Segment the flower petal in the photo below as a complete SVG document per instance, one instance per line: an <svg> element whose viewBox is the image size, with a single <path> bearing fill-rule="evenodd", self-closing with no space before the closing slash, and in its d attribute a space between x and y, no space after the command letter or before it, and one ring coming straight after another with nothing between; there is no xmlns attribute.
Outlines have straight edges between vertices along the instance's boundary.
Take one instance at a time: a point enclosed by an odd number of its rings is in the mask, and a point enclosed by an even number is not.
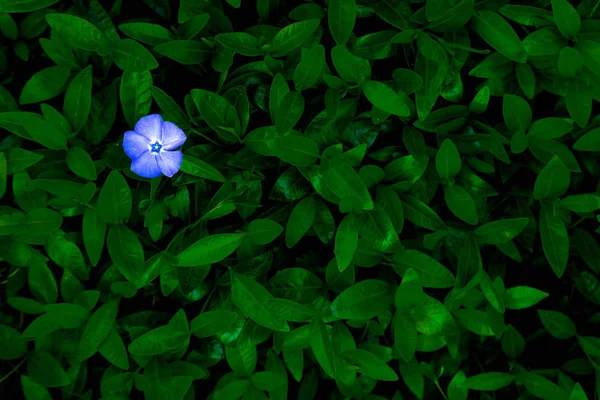
<svg viewBox="0 0 600 400"><path fill-rule="evenodd" d="M161 175L161 169L159 166L157 161L158 157L157 154L147 153L134 160L131 165L131 170L141 177L146 178L155 178Z"/></svg>
<svg viewBox="0 0 600 400"><path fill-rule="evenodd" d="M152 114L141 118L136 124L134 130L139 134L146 137L153 142L157 141L161 141L162 137L162 133L161 129L163 121L162 117L158 114Z"/></svg>
<svg viewBox="0 0 600 400"><path fill-rule="evenodd" d="M165 121L162 125L162 143L165 150L173 150L181 146L185 142L186 138L185 133L181 129L171 122Z"/></svg>
<svg viewBox="0 0 600 400"><path fill-rule="evenodd" d="M127 156L133 160L137 159L139 157L143 154L149 151L149 147L150 143L149 139L133 131L129 131L125 133L122 145Z"/></svg>
<svg viewBox="0 0 600 400"><path fill-rule="evenodd" d="M158 164L163 174L168 177L172 177L176 173L179 171L182 161L183 156L181 151L161 151L158 157Z"/></svg>

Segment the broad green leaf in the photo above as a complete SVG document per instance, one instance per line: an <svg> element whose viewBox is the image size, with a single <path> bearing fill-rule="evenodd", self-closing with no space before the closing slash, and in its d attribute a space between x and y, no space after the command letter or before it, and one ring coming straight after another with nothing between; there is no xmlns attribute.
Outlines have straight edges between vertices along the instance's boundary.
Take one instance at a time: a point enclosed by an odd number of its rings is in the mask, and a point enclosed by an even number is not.
<svg viewBox="0 0 600 400"><path fill-rule="evenodd" d="M77 132L81 130L87 121L91 109L92 99L92 67L88 66L77 74L73 79L69 85L66 92L63 105L63 111L65 116L69 122L73 131Z"/></svg>
<svg viewBox="0 0 600 400"><path fill-rule="evenodd" d="M301 48L301 59L293 74L293 80L296 92L301 92L312 87L317 81L321 75L322 72L325 65L325 48L321 45L317 45L310 48Z"/></svg>
<svg viewBox="0 0 600 400"><path fill-rule="evenodd" d="M368 100L376 107L390 114L406 117L410 114L410 110L406 101L407 97L403 93L398 94L388 86L382 82L371 80L369 80L362 83L361 87L363 90Z"/></svg>
<svg viewBox="0 0 600 400"><path fill-rule="evenodd" d="M76 304L62 303L58 304L49 304L44 307L48 315L51 316L58 328L65 329L74 329L84 325L90 314L88 310Z"/></svg>
<svg viewBox="0 0 600 400"><path fill-rule="evenodd" d="M472 19L476 31L490 46L508 58L516 62L521 63L525 62L527 57L524 46L516 33L509 23L497 13L491 11L483 10L473 16Z"/></svg>
<svg viewBox="0 0 600 400"><path fill-rule="evenodd" d="M42 9L53 5L59 2L61 0L0 0L0 12L5 13L23 13L30 12ZM25 387L25 384L22 385Z"/></svg>
<svg viewBox="0 0 600 400"><path fill-rule="evenodd" d="M358 372L373 379L384 381L396 381L399 379L395 371L376 355L366 350L358 349L344 352L343 357L352 365L358 365Z"/></svg>
<svg viewBox="0 0 600 400"><path fill-rule="evenodd" d="M504 120L508 128L513 132L522 131L526 132L531 123L532 117L532 113L531 108L527 102L517 95L505 94L503 100L503 112Z"/></svg>
<svg viewBox="0 0 600 400"><path fill-rule="evenodd" d="M82 335L79 350L79 360L83 361L88 359L96 353L99 347L111 330L115 322L119 306L119 302L114 300L104 304L94 312L88 321Z"/></svg>
<svg viewBox="0 0 600 400"><path fill-rule="evenodd" d="M160 44L154 47L154 50L159 54L169 58L184 65L196 65L200 64L209 58L212 52L210 47L206 44L204 42L191 40L174 40Z"/></svg>
<svg viewBox="0 0 600 400"><path fill-rule="evenodd" d="M195 104L202 117L211 128L224 140L230 143L238 141L241 128L239 118L236 109L224 98L217 94L205 90L193 89L191 93Z"/></svg>
<svg viewBox="0 0 600 400"><path fill-rule="evenodd" d="M595 194L576 194L565 197L561 200L560 205L565 209L579 213L583 213L592 212L600 209L600 196Z"/></svg>
<svg viewBox="0 0 600 400"><path fill-rule="evenodd" d="M286 246L290 248L294 247L306 233L309 230L313 223L316 215L316 209L317 205L314 196L308 196L300 201L294 208L291 213L286 227L285 236Z"/></svg>
<svg viewBox="0 0 600 400"><path fill-rule="evenodd" d="M392 252L400 243L399 239L391 220L382 207L376 204L373 210L366 211L366 217L360 233L362 238L363 238L375 249L382 252Z"/></svg>
<svg viewBox="0 0 600 400"><path fill-rule="evenodd" d="M558 339L568 339L576 335L576 327L572 320L566 315L558 311L546 310L538 310L538 314L546 330L553 336Z"/></svg>
<svg viewBox="0 0 600 400"><path fill-rule="evenodd" d="M401 197L406 219L408 220L417 226L434 231L444 230L446 227L439 215L426 204L421 201L417 198L409 195L405 195Z"/></svg>
<svg viewBox="0 0 600 400"><path fill-rule="evenodd" d="M562 388L546 378L533 372L525 372L522 376L524 385L529 392L535 396L542 399L557 400L566 400L568 395Z"/></svg>
<svg viewBox="0 0 600 400"><path fill-rule="evenodd" d="M416 250L406 249L395 254L393 260L394 267L401 275L405 276L406 271L411 268L415 271L423 287L434 288L447 288L453 286L455 278L451 271L433 258L426 254Z"/></svg>
<svg viewBox="0 0 600 400"><path fill-rule="evenodd" d="M251 239L258 244L263 245L270 243L278 237L283 231L283 227L276 222L268 219L254 219L248 226L248 233Z"/></svg>
<svg viewBox="0 0 600 400"><path fill-rule="evenodd" d="M573 80L568 83L565 97L567 109L571 116L580 127L585 128L590 118L592 110L593 90L587 83L577 80Z"/></svg>
<svg viewBox="0 0 600 400"><path fill-rule="evenodd" d="M457 217L468 224L477 225L479 221L479 219L475 202L471 194L462 187L455 184L451 184L444 187L444 197L450 211Z"/></svg>
<svg viewBox="0 0 600 400"><path fill-rule="evenodd" d="M155 86L153 86L151 90L153 99L158 105L162 111L162 116L165 121L169 121L174 123L183 129L189 127L189 120L181 108L174 99L161 89Z"/></svg>
<svg viewBox="0 0 600 400"><path fill-rule="evenodd" d="M232 282L231 297L233 302L240 310L243 314L258 324L265 327L276 331L289 332L290 329L285 320L274 314L266 305L274 296L252 278L239 274L232 271L231 276Z"/></svg>
<svg viewBox="0 0 600 400"><path fill-rule="evenodd" d="M568 190L570 183L570 173L569 171L561 159L556 154L540 172L535 182L533 195L536 200L550 199L560 197Z"/></svg>
<svg viewBox="0 0 600 400"><path fill-rule="evenodd" d="M417 113L420 121L422 121L429 115L435 104L441 92L443 83L448 71L448 61L444 62L438 63L426 57L420 51L416 57L414 70L421 78L423 82L422 87L417 90L415 94L415 100Z"/></svg>
<svg viewBox="0 0 600 400"><path fill-rule="evenodd" d="M11 235L25 235L31 232L41 235L55 231L62 225L63 219L59 213L50 209L44 208L35 208L28 211L27 215L17 213L0 215L0 236Z"/></svg>
<svg viewBox="0 0 600 400"><path fill-rule="evenodd" d="M163 354L181 347L189 336L189 332L174 326L169 325L165 325L152 330L135 339L128 347L128 351L133 355L140 356L150 356Z"/></svg>
<svg viewBox="0 0 600 400"><path fill-rule="evenodd" d="M359 319L363 320L372 318L382 313L391 305L393 297L393 290L386 282L374 279L367 279L356 284L345 290L336 297L331 305L331 312L333 316L339 319Z"/></svg>
<svg viewBox="0 0 600 400"><path fill-rule="evenodd" d="M412 317L406 313L401 313L399 312L395 314L393 321L394 337L394 346L404 361L409 360L413 358L416 349L417 341L417 332L416 325Z"/></svg>
<svg viewBox="0 0 600 400"><path fill-rule="evenodd" d="M341 199L352 197L359 199L364 210L373 210L373 202L366 186L360 177L353 168L341 160L333 159L328 161L326 169L324 173L323 180L325 184L331 192Z"/></svg>
<svg viewBox="0 0 600 400"><path fill-rule="evenodd" d="M245 56L252 57L261 55L262 51L259 48L259 41L256 37L244 32L230 32L228 33L221 33L215 36L215 40L230 50Z"/></svg>
<svg viewBox="0 0 600 400"><path fill-rule="evenodd" d="M560 73L564 76L569 78L573 78L577 76L581 71L583 66L583 60L581 54L577 49L570 47L566 47L560 51L557 67Z"/></svg>
<svg viewBox="0 0 600 400"><path fill-rule="evenodd" d="M26 400L51 400L53 399L48 390L34 380L30 377L26 375L21 375L21 378L20 378L22 390Z"/></svg>
<svg viewBox="0 0 600 400"><path fill-rule="evenodd" d="M61 93L66 87L67 81L70 75L70 68L62 66L53 66L42 69L37 72L26 82L21 91L19 98L19 103L22 105L45 101L55 97Z"/></svg>
<svg viewBox="0 0 600 400"><path fill-rule="evenodd" d="M121 274L131 283L136 284L143 273L145 263L143 249L137 235L124 225L114 225L109 230L107 238L107 249L114 264Z"/></svg>
<svg viewBox="0 0 600 400"><path fill-rule="evenodd" d="M522 232L529 223L529 218L514 218L512 219L505 219L487 223L475 229L474 234L481 242L488 244L501 244L511 240Z"/></svg>
<svg viewBox="0 0 600 400"><path fill-rule="evenodd" d="M513 375L501 372L489 372L483 373L467 378L462 384L466 388L479 391L492 391L501 389L511 384L516 379Z"/></svg>
<svg viewBox="0 0 600 400"><path fill-rule="evenodd" d="M67 150L67 136L64 131L61 130L59 126L50 121L39 118L28 118L23 120L23 126L33 141L35 141L51 150Z"/></svg>
<svg viewBox="0 0 600 400"><path fill-rule="evenodd" d="M120 90L120 100L124 116L129 126L133 128L139 119L149 114L152 101L152 75L149 71L137 72L124 71L121 79Z"/></svg>
<svg viewBox="0 0 600 400"><path fill-rule="evenodd" d="M436 155L436 169L442 180L448 180L454 178L460 171L462 164L462 160L454 142L450 139L445 139L442 143L439 150Z"/></svg>
<svg viewBox="0 0 600 400"><path fill-rule="evenodd" d="M334 352L328 327L321 319L315 319L310 326L310 345L317 361L330 378L337 378L337 370L336 355Z"/></svg>
<svg viewBox="0 0 600 400"><path fill-rule="evenodd" d="M573 129L573 123L564 118L557 118L552 117L548 118L544 118L534 121L529 130L528 136L532 139L556 139L560 138Z"/></svg>
<svg viewBox="0 0 600 400"><path fill-rule="evenodd" d="M329 28L334 39L338 45L343 45L347 42L351 35L354 27L357 13L357 8L354 0L331 0L328 5L328 9L327 11Z"/></svg>
<svg viewBox="0 0 600 400"><path fill-rule="evenodd" d="M278 134L283 134L293 129L300 119L304 111L305 103L304 97L299 92L291 91L286 93L278 105L275 120L275 127Z"/></svg>
<svg viewBox="0 0 600 400"><path fill-rule="evenodd" d="M576 383L572 390L570 394L569 400L587 400L589 399L586 394L585 392L579 383Z"/></svg>
<svg viewBox="0 0 600 400"><path fill-rule="evenodd" d="M82 225L82 229L83 241L85 249L91 264L95 266L98 264L104 245L106 230L106 222L100 218L96 210L89 208L87 208L84 214Z"/></svg>
<svg viewBox="0 0 600 400"><path fill-rule="evenodd" d="M574 39L579 31L581 26L581 19L576 9L566 0L552 0L551 2L554 19L558 27L558 28L565 37L570 39Z"/></svg>
<svg viewBox="0 0 600 400"><path fill-rule="evenodd" d="M122 39L112 46L114 46L113 52L115 63L118 67L124 71L135 72L142 72L152 70L158 68L158 63L150 51L133 39Z"/></svg>
<svg viewBox="0 0 600 400"><path fill-rule="evenodd" d="M269 49L272 56L277 57L285 55L300 46L310 37L320 24L320 20L316 19L309 19L311 20L302 21L290 24L282 29L276 34L271 43L270 49Z"/></svg>
<svg viewBox="0 0 600 400"><path fill-rule="evenodd" d="M103 186L98 198L98 208L97 206L98 215L102 220L108 223L119 224L130 217L132 208L132 196L131 191L126 181L118 171L114 170L108 177Z"/></svg>
<svg viewBox="0 0 600 400"><path fill-rule="evenodd" d="M225 233L221 234L217 234L205 237L194 243L184 250L178 255L178 265L183 267L187 266L191 267L205 265L219 262L231 255L240 245L245 235L244 233Z"/></svg>
<svg viewBox="0 0 600 400"><path fill-rule="evenodd" d="M238 317L236 313L224 310L215 310L201 313L201 314L192 320L190 328L192 333L199 338L207 338L225 330L235 322Z"/></svg>
<svg viewBox="0 0 600 400"><path fill-rule="evenodd" d="M573 149L580 151L600 151L600 128L596 128L587 132L576 141L573 146Z"/></svg>
<svg viewBox="0 0 600 400"><path fill-rule="evenodd" d="M219 182L226 182L226 178L215 168L209 164L197 158L193 157L189 155L184 155L181 165L181 171L187 174L214 181Z"/></svg>
<svg viewBox="0 0 600 400"><path fill-rule="evenodd" d="M160 25L151 23L141 22L135 22L131 23L127 23L119 25L119 29L126 35L136 40L149 45L154 46L173 40L175 36L169 30Z"/></svg>
<svg viewBox="0 0 600 400"><path fill-rule="evenodd" d="M534 288L526 286L516 286L508 289L505 292L504 301L507 309L517 310L530 307L536 304L549 296L549 294Z"/></svg>
<svg viewBox="0 0 600 400"><path fill-rule="evenodd" d="M0 360L13 360L22 357L27 349L26 342L19 332L15 329L7 325L0 325Z"/></svg>
<svg viewBox="0 0 600 400"><path fill-rule="evenodd" d="M338 227L335 237L335 245L334 252L338 269L342 272L349 266L350 266L358 245L359 223L356 216L350 213L343 218Z"/></svg>
<svg viewBox="0 0 600 400"><path fill-rule="evenodd" d="M331 51L331 56L334 67L342 79L348 82L356 82L360 83L371 78L371 67L369 61L356 56L351 53L350 52L345 45L336 45Z"/></svg>
<svg viewBox="0 0 600 400"><path fill-rule="evenodd" d="M70 170L78 176L88 180L96 180L97 174L96 167L92 159L88 153L83 149L79 147L71 147L67 152L67 156L66 158L67 164Z"/></svg>
<svg viewBox="0 0 600 400"><path fill-rule="evenodd" d="M68 14L49 14L45 16L48 24L66 40L72 45L78 48L89 51L94 51L101 55L107 55L110 51L108 41L104 34L97 27L87 20Z"/></svg>
<svg viewBox="0 0 600 400"><path fill-rule="evenodd" d="M560 216L556 214L554 207L544 202L541 207L539 226L542 245L546 258L558 278L562 277L567 265L569 256L569 249L570 245L567 230L564 222Z"/></svg>
<svg viewBox="0 0 600 400"><path fill-rule="evenodd" d="M465 290L465 291L479 283L478 278L482 269L482 259L480 250L472 236L466 236L460 249L456 276L455 291Z"/></svg>
<svg viewBox="0 0 600 400"><path fill-rule="evenodd" d="M277 73L274 78L271 85L270 89L269 100L269 110L271 117L272 122L275 123L280 105L284 98L287 93L289 93L289 87L285 79L281 73Z"/></svg>
<svg viewBox="0 0 600 400"><path fill-rule="evenodd" d="M124 343L116 329L113 328L102 343L98 350L101 355L112 364L120 369L127 370L129 369L129 361L127 351Z"/></svg>
<svg viewBox="0 0 600 400"><path fill-rule="evenodd" d="M46 351L36 351L28 358L27 365L27 370L28 376L41 385L48 388L68 386L71 380L60 364L51 354Z"/></svg>

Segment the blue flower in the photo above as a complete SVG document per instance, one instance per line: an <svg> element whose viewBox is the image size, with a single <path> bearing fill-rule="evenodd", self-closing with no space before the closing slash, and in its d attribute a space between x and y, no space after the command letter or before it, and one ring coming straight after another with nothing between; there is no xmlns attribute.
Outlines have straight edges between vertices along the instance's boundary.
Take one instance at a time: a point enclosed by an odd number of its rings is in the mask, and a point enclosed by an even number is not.
<svg viewBox="0 0 600 400"><path fill-rule="evenodd" d="M131 170L141 177L146 178L155 178L163 174L169 178L179 171L182 160L182 151L173 151L182 145L186 139L184 132L174 124L163 120L159 114L154 114L141 118L136 124L133 131L129 131L124 134L123 147L127 156L132 159Z"/></svg>

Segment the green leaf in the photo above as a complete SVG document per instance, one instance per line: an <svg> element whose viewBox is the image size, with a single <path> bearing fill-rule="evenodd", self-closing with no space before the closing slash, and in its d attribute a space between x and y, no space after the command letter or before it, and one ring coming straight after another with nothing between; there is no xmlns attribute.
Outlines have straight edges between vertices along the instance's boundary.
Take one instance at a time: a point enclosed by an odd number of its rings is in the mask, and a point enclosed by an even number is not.
<svg viewBox="0 0 600 400"><path fill-rule="evenodd" d="M149 71L137 72L124 71L121 79L120 90L120 97L123 113L129 126L133 128L139 119L149 114L152 101L152 76Z"/></svg>
<svg viewBox="0 0 600 400"><path fill-rule="evenodd" d="M505 243L511 240L521 233L529 223L529 218L514 218L512 219L504 219L487 223L477 228L474 232L476 237L482 242L488 244L500 244Z"/></svg>
<svg viewBox="0 0 600 400"><path fill-rule="evenodd" d="M374 206L372 199L365 184L353 168L341 160L333 159L328 161L326 169L324 173L323 180L328 189L334 194L341 199L353 197L359 199L364 210L372 210Z"/></svg>
<svg viewBox="0 0 600 400"><path fill-rule="evenodd" d="M244 233L225 233L221 234L217 234L205 237L194 243L178 254L178 265L183 267L187 266L192 267L216 263L221 261L230 255L240 246L245 235Z"/></svg>
<svg viewBox="0 0 600 400"><path fill-rule="evenodd" d="M313 164L319 156L319 149L317 144L310 138L297 134L292 133L285 136L278 136L273 142L272 147L273 155L288 163L298 166L307 166ZM282 115L285 112L283 108L279 110L278 115Z"/></svg>
<svg viewBox="0 0 600 400"><path fill-rule="evenodd" d="M59 304L49 304L44 307L47 313L58 327L62 329L74 329L83 326L87 319L89 318L90 314L88 310L76 304L63 303Z"/></svg>
<svg viewBox="0 0 600 400"><path fill-rule="evenodd" d="M282 29L276 34L271 43L270 50L271 55L275 57L283 56L302 45L314 32L320 24L320 20L316 19L311 19L290 24Z"/></svg>
<svg viewBox="0 0 600 400"><path fill-rule="evenodd" d="M397 115L403 117L410 115L410 110L406 101L407 97L402 93L395 93L390 87L383 83L377 81L369 80L362 83L361 87L363 90L368 100L376 107L390 114Z"/></svg>
<svg viewBox="0 0 600 400"><path fill-rule="evenodd" d="M106 230L106 223L98 215L97 211L91 208L87 208L84 214L82 226L83 243L91 263L94 267L98 264L104 245Z"/></svg>
<svg viewBox="0 0 600 400"><path fill-rule="evenodd" d="M159 54L176 61L184 65L196 65L200 64L209 58L212 53L211 48L206 44L204 42L191 40L174 40L160 44L154 47L154 50Z"/></svg>
<svg viewBox="0 0 600 400"><path fill-rule="evenodd" d="M580 151L600 151L600 128L596 128L587 132L576 141L573 146L573 149Z"/></svg>
<svg viewBox="0 0 600 400"><path fill-rule="evenodd" d="M279 104L278 104L275 121L274 120L277 133L283 134L293 129L300 119L304 111L305 101L302 95L299 92L291 91L286 93Z"/></svg>
<svg viewBox="0 0 600 400"><path fill-rule="evenodd" d="M560 73L564 76L569 78L573 78L577 76L581 71L583 67L583 60L581 54L577 49L570 47L565 47L560 52L557 66Z"/></svg>
<svg viewBox="0 0 600 400"><path fill-rule="evenodd" d="M338 227L335 237L335 245L334 252L338 268L340 272L343 272L351 263L357 248L358 243L359 225L356 216L349 214L343 218Z"/></svg>
<svg viewBox="0 0 600 400"><path fill-rule="evenodd" d="M274 298L264 287L251 278L231 271L232 286L231 293L233 303L238 307L243 314L258 324L265 327L276 331L289 332L290 329L286 322L277 315L274 314L266 304Z"/></svg>
<svg viewBox="0 0 600 400"><path fill-rule="evenodd" d="M63 219L61 215L57 212L46 208L35 208L30 210L26 215L16 213L0 215L0 236L9 235L22 235L34 232L39 235L47 234L56 230L62 225Z"/></svg>
<svg viewBox="0 0 600 400"><path fill-rule="evenodd" d="M479 221L476 205L474 200L470 193L460 186L454 184L444 186L444 197L450 211L461 220L472 225L477 225Z"/></svg>
<svg viewBox="0 0 600 400"><path fill-rule="evenodd" d="M436 169L442 180L448 180L454 178L460 171L462 164L462 160L454 142L450 139L445 139L442 143L439 150L436 155Z"/></svg>
<svg viewBox="0 0 600 400"><path fill-rule="evenodd" d="M568 83L565 97L567 109L572 117L579 126L583 128L587 125L591 115L592 109L593 90L587 83L577 80L573 80Z"/></svg>
<svg viewBox="0 0 600 400"><path fill-rule="evenodd" d="M0 12L5 13L21 13L30 12L42 9L53 5L59 2L61 0L2 0L0 3Z"/></svg>
<svg viewBox="0 0 600 400"><path fill-rule="evenodd" d="M416 349L417 341L417 332L416 325L412 317L405 313L398 313L395 314L393 322L394 332L394 346L404 361L409 360L413 358Z"/></svg>
<svg viewBox="0 0 600 400"><path fill-rule="evenodd" d="M71 147L67 152L67 159L66 157L67 164L70 170L78 176L88 180L96 180L97 176L96 167L92 159L88 153L83 149L79 147Z"/></svg>
<svg viewBox="0 0 600 400"><path fill-rule="evenodd" d="M566 0L552 0L551 2L554 19L561 33L567 38L572 39L576 38L581 26L581 19L576 9Z"/></svg>
<svg viewBox="0 0 600 400"><path fill-rule="evenodd" d="M236 109L224 98L217 94L205 90L193 89L191 93L195 104L202 117L211 128L216 131L220 138L230 143L237 142L240 134L241 128L239 118Z"/></svg>
<svg viewBox="0 0 600 400"><path fill-rule="evenodd" d="M158 63L152 54L142 45L132 39L122 39L112 46L115 46L113 51L115 63L118 67L124 71L135 72L142 72L152 70L158 68Z"/></svg>
<svg viewBox="0 0 600 400"><path fill-rule="evenodd" d="M393 290L386 282L374 279L368 279L357 283L340 293L333 301L331 305L331 312L333 316L339 319L359 319L363 320L372 318L381 314L389 307L392 302L393 296Z"/></svg>
<svg viewBox="0 0 600 400"><path fill-rule="evenodd" d="M215 168L209 164L197 158L193 157L189 155L184 155L183 158L180 169L184 173L202 178L207 179L218 182L226 182L226 178Z"/></svg>
<svg viewBox="0 0 600 400"><path fill-rule="evenodd" d="M354 364L358 366L358 372L375 380L388 381L398 381L398 376L391 367L390 367L382 360L374 354L366 350L360 349L355 350L347 351L343 353L343 356L350 364Z"/></svg>
<svg viewBox="0 0 600 400"><path fill-rule="evenodd" d="M523 41L523 45L528 56L549 56L558 55L562 50L562 49L568 45L568 40L562 36L556 28L552 27L544 27L529 34Z"/></svg>
<svg viewBox="0 0 600 400"><path fill-rule="evenodd" d="M377 204L374 209L366 212L365 222L360 231L362 237L375 249L382 252L389 252L394 250L400 243L399 239L391 220L382 207Z"/></svg>
<svg viewBox="0 0 600 400"><path fill-rule="evenodd" d="M570 172L558 156L555 155L541 171L536 179L534 187L533 195L536 200L549 199L560 197L568 190L570 183Z"/></svg>
<svg viewBox="0 0 600 400"><path fill-rule="evenodd" d="M448 72L448 61L444 62L438 63L426 57L419 51L416 58L414 70L423 80L423 85L415 94L415 100L417 113L420 121L424 120L429 114L433 108L440 94L444 80Z"/></svg>
<svg viewBox="0 0 600 400"><path fill-rule="evenodd" d="M27 372L30 377L39 384L43 386L52 388L65 386L69 385L71 380L58 361L49 353L45 351L36 351L28 358L27 367Z"/></svg>
<svg viewBox="0 0 600 400"><path fill-rule="evenodd" d="M517 287L508 288L505 292L504 299L505 305L507 309L517 310L531 307L549 296L549 294L538 289L526 286L515 286Z"/></svg>
<svg viewBox="0 0 600 400"><path fill-rule="evenodd" d="M514 381L515 377L511 374L500 372L488 372L486 373L482 373L468 378L461 384L466 388L479 391L492 391L501 389L509 385Z"/></svg>
<svg viewBox="0 0 600 400"><path fill-rule="evenodd" d="M291 213L286 228L285 236L286 246L290 248L294 247L306 233L312 225L316 215L316 209L317 205L314 196L308 196L300 201L294 208Z"/></svg>
<svg viewBox="0 0 600 400"><path fill-rule="evenodd" d="M261 245L265 245L271 242L277 238L283 231L283 227L276 222L268 219L254 219L248 226L248 233L253 241Z"/></svg>
<svg viewBox="0 0 600 400"><path fill-rule="evenodd" d="M183 129L188 128L190 123L188 118L175 100L161 89L155 86L153 86L151 90L153 99L154 99L162 111L162 116L165 121L169 121L174 123Z"/></svg>
<svg viewBox="0 0 600 400"><path fill-rule="evenodd" d="M68 14L47 14L46 20L53 30L60 34L71 45L80 49L90 51L94 51L101 55L105 55L110 53L108 41L104 35L95 25L84 19Z"/></svg>
<svg viewBox="0 0 600 400"><path fill-rule="evenodd" d="M455 278L451 271L435 259L426 254L416 250L406 249L395 254L393 260L394 269L402 275L405 276L407 270L412 268L418 276L423 287L434 288L447 288L453 286Z"/></svg>
<svg viewBox="0 0 600 400"><path fill-rule="evenodd" d="M532 117L532 113L531 108L527 102L520 97L515 95L505 94L503 100L503 112L504 120L508 128L513 132L521 131L526 132L531 123Z"/></svg>
<svg viewBox="0 0 600 400"><path fill-rule="evenodd" d="M301 59L293 74L293 80L296 92L301 92L314 86L323 71L325 64L325 48L321 45L317 45L310 48L301 48Z"/></svg>
<svg viewBox="0 0 600 400"><path fill-rule="evenodd" d="M173 40L174 36L169 30L157 24L141 22L134 22L132 23L127 23L119 25L119 29L126 35L136 40L149 45L154 46Z"/></svg>
<svg viewBox="0 0 600 400"><path fill-rule="evenodd" d="M244 32L230 32L228 33L221 33L215 36L216 41L232 51L248 57L260 56L263 53L259 49L259 41L256 37Z"/></svg>
<svg viewBox="0 0 600 400"><path fill-rule="evenodd" d="M518 36L513 29L510 24L497 13L491 11L483 10L473 16L474 27L478 34L493 48L508 58L516 62L521 63L525 62L527 58L524 46Z"/></svg>
<svg viewBox="0 0 600 400"><path fill-rule="evenodd" d="M558 311L546 310L538 310L538 314L546 330L553 336L558 339L566 340L576 335L576 327L572 320L566 315Z"/></svg>
<svg viewBox="0 0 600 400"><path fill-rule="evenodd" d="M354 0L331 0L328 5L328 23L330 31L335 41L339 45L344 45L350 37L355 24L357 12L357 8Z"/></svg>
<svg viewBox="0 0 600 400"><path fill-rule="evenodd" d="M70 75L70 68L62 66L53 66L42 69L34 74L25 84L21 92L19 99L19 104L23 105L46 101L60 94L65 88Z"/></svg>
<svg viewBox="0 0 600 400"><path fill-rule="evenodd" d="M238 319L238 315L236 313L224 310L215 310L211 311L203 312L191 321L191 333L200 338L206 338L218 334L218 333L227 329Z"/></svg>
<svg viewBox="0 0 600 400"><path fill-rule="evenodd" d="M336 356L333 349L331 338L327 325L325 325L321 319L315 319L310 326L310 341L313 352L317 361L326 373L328 375L334 379L337 377L337 369Z"/></svg>
<svg viewBox="0 0 600 400"><path fill-rule="evenodd" d="M350 52L345 45L336 45L331 51L331 57L335 68L341 78L348 82L356 82L360 83L371 78L371 67L369 61L356 56L351 53Z"/></svg>
<svg viewBox="0 0 600 400"><path fill-rule="evenodd" d="M593 194L577 194L568 196L561 200L560 205L565 209L579 213L583 213L592 212L600 209L600 196Z"/></svg>
<svg viewBox="0 0 600 400"><path fill-rule="evenodd" d="M543 248L546 258L554 271L557 277L561 278L567 266L569 255L569 239L566 227L564 222L552 206L543 202L540 214L540 234Z"/></svg>
<svg viewBox="0 0 600 400"><path fill-rule="evenodd" d="M0 360L13 360L22 357L27 349L25 340L16 329L6 325L0 325Z"/></svg>
<svg viewBox="0 0 600 400"><path fill-rule="evenodd" d="M131 191L126 181L120 173L116 170L111 172L104 184L98 198L98 208L97 206L98 215L102 220L108 223L119 224L130 217L132 208L132 196Z"/></svg>
<svg viewBox="0 0 600 400"><path fill-rule="evenodd" d="M104 304L94 312L88 321L82 335L79 350L79 360L83 361L89 358L96 353L99 347L111 330L115 322L119 306L119 302L114 300Z"/></svg>
<svg viewBox="0 0 600 400"><path fill-rule="evenodd" d="M107 247L110 255L116 267L129 282L136 284L143 273L144 269L144 255L142 246L136 234L124 225L115 225L110 228L107 238Z"/></svg>
<svg viewBox="0 0 600 400"><path fill-rule="evenodd" d="M528 391L535 396L542 399L555 400L560 400L567 399L567 394L562 388L549 380L533 372L526 372L522 374L523 383Z"/></svg>
<svg viewBox="0 0 600 400"><path fill-rule="evenodd" d="M135 339L128 347L128 351L133 355L140 356L150 356L163 354L176 349L180 348L189 336L189 332L173 325L169 324L152 330Z"/></svg>
<svg viewBox="0 0 600 400"><path fill-rule="evenodd" d="M73 131L77 132L81 130L87 121L91 109L92 99L92 67L88 66L77 74L68 86L64 99L63 110L65 116L69 122Z"/></svg>
<svg viewBox="0 0 600 400"><path fill-rule="evenodd" d="M570 395L569 400L588 400L588 398L583 389L579 383L576 383L572 390Z"/></svg>
<svg viewBox="0 0 600 400"><path fill-rule="evenodd" d="M98 349L99 353L107 360L118 368L125 370L129 370L129 361L127 351L123 342L117 331L113 328Z"/></svg>

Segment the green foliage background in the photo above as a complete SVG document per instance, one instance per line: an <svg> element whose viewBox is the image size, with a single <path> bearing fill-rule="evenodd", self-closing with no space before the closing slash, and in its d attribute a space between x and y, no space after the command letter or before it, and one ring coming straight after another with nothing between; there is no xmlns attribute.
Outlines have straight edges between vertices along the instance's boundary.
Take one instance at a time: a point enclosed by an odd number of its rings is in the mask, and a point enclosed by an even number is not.
<svg viewBox="0 0 600 400"><path fill-rule="evenodd" d="M313 1L257 0L126 0L0 0L0 392L12 399L282 400L287 399L514 399L579 400L600 398L600 249L598 245L600 153L600 0L317 0ZM123 134L151 112L177 124L188 134L181 171L172 178L141 179L131 172L121 145Z"/></svg>

